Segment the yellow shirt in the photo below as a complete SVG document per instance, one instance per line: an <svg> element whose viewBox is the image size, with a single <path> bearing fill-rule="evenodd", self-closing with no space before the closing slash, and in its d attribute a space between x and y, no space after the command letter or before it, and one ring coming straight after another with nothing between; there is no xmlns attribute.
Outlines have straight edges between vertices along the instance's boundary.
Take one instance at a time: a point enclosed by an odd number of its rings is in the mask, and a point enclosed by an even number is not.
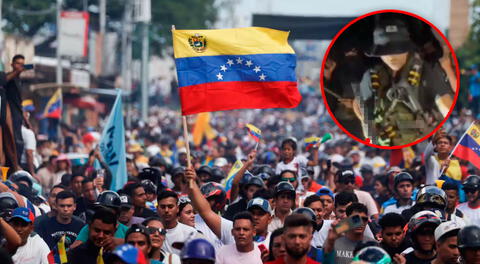
<svg viewBox="0 0 480 264"><path fill-rule="evenodd" d="M462 179L462 174L460 165L459 160L453 159L450 162L448 167L446 171L444 171L444 174L450 178L455 179L453 180L461 181ZM436 160L441 164L442 162L443 161L439 160L438 156L435 156Z"/></svg>

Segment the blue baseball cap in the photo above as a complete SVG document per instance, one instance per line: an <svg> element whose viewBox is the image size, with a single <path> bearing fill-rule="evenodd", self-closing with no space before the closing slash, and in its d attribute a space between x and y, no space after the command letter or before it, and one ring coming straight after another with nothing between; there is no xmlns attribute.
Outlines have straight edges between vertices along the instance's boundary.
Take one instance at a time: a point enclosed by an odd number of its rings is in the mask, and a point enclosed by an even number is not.
<svg viewBox="0 0 480 264"><path fill-rule="evenodd" d="M334 194L330 189L326 187L323 187L319 189L316 193L318 196L322 196L327 195L331 197L333 200L334 198Z"/></svg>
<svg viewBox="0 0 480 264"><path fill-rule="evenodd" d="M23 207L19 207L13 210L12 215L11 219L18 218L19 218L29 223L33 223L35 218L34 214L27 208Z"/></svg>
<svg viewBox="0 0 480 264"><path fill-rule="evenodd" d="M118 258L124 262L128 264L146 264L147 262L145 257L141 250L140 250L129 244L118 245L111 253L109 253L106 257L107 260L111 260L115 258Z"/></svg>
<svg viewBox="0 0 480 264"><path fill-rule="evenodd" d="M257 207L261 209L267 213L272 214L273 211L268 201L260 197L258 197L249 201L247 205L247 210L250 210L250 208Z"/></svg>

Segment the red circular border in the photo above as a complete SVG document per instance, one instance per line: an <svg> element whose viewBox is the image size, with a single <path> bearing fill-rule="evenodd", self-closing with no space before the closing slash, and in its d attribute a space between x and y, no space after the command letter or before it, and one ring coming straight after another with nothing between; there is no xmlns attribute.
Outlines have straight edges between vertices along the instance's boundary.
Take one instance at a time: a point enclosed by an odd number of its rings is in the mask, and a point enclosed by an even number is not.
<svg viewBox="0 0 480 264"><path fill-rule="evenodd" d="M339 127L349 136L359 142L369 146L384 149L400 149L418 144L434 134L446 122L453 110L456 104L460 87L460 74L458 60L450 43L440 30L427 20L415 14L401 10L389 9L371 12L363 15L350 22L339 31L332 40L324 56L322 63L320 75L320 88L324 99L324 103L331 117L337 125ZM356 137L348 131L337 121L330 108L326 99L324 88L324 69L326 60L328 57L330 50L338 38L345 30L358 21L366 17L382 13L398 13L408 15L416 18L424 22L437 31L447 45L454 61L457 79L455 96L451 107L447 115L433 131L424 137L405 145L393 146L383 146L372 144L369 138L362 140Z"/></svg>

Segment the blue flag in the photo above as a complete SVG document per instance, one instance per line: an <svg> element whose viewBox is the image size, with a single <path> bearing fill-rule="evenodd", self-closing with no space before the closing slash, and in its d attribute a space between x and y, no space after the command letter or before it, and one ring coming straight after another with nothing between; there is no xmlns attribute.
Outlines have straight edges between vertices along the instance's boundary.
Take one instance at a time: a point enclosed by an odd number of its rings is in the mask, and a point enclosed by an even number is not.
<svg viewBox="0 0 480 264"><path fill-rule="evenodd" d="M112 180L110 188L111 190L116 191L122 188L127 183L126 154L124 123L122 109L121 90L118 90L117 96L113 107L105 127L103 131L101 141L99 146L102 157L108 166L112 174Z"/></svg>

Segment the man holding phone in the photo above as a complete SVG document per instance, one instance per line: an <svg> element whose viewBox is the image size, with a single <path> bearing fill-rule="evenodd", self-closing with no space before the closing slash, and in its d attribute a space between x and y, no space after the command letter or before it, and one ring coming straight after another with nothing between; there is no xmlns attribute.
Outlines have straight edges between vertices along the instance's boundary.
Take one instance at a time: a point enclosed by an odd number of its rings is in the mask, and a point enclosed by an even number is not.
<svg viewBox="0 0 480 264"><path fill-rule="evenodd" d="M23 152L23 140L21 131L21 127L23 122L23 114L21 92L20 93L21 84L19 76L22 72L26 70L24 66L25 58L23 55L17 54L12 59L12 71L7 73L1 72L0 75L0 98L1 102L0 107L0 124L2 128L3 135L1 141L1 146L2 150L0 153L6 153L0 156L0 162L9 166L16 170L21 159L21 156ZM11 148L13 144L16 148Z"/></svg>
<svg viewBox="0 0 480 264"><path fill-rule="evenodd" d="M351 263L353 257L353 252L356 246L361 242L373 241L375 240L363 235L368 222L368 210L366 206L360 203L353 203L346 209L347 218L342 221L333 221L326 240L324 246L324 263L346 264Z"/></svg>

